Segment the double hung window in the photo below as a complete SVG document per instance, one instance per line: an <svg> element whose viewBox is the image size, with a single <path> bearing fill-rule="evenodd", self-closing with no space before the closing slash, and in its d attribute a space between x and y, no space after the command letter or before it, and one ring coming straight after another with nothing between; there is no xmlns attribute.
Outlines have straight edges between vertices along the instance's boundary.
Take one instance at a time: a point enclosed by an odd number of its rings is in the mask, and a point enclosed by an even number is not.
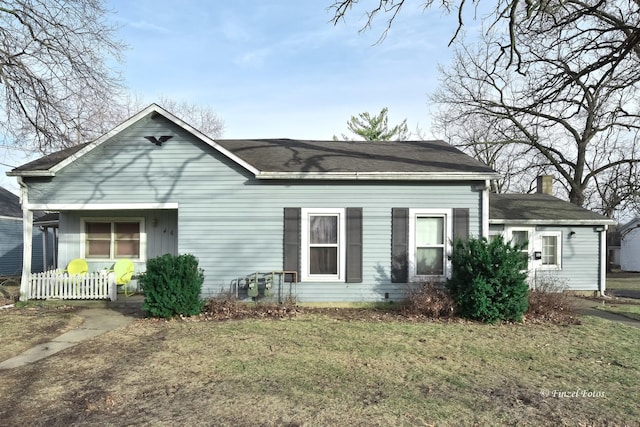
<svg viewBox="0 0 640 427"><path fill-rule="evenodd" d="M409 253L410 275L413 280L427 280L432 279L441 280L448 275L449 268L448 255L452 233L451 215L450 210L412 210L410 212L410 220L409 237L410 249Z"/></svg>
<svg viewBox="0 0 640 427"><path fill-rule="evenodd" d="M301 229L302 235L302 279L325 281L344 281L345 263L345 209L302 209L301 215L302 225Z"/></svg>

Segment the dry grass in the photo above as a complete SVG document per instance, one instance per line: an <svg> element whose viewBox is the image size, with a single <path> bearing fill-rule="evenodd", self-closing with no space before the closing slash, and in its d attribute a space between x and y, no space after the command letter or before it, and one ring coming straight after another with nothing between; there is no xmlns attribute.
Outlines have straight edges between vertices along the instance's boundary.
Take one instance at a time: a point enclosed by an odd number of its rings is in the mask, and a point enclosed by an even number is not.
<svg viewBox="0 0 640 427"><path fill-rule="evenodd" d="M254 426L349 425L353 426L400 425L633 425L640 417L640 389L640 357L637 351L640 330L589 317L579 325L544 325L411 322L335 316L328 310L307 311L277 320L264 318L223 321L181 320L168 321L140 320L29 366L2 372L0 418L5 425L213 425ZM577 397L553 397L553 393L578 391ZM600 397L588 397L590 392L605 394Z"/></svg>
<svg viewBox="0 0 640 427"><path fill-rule="evenodd" d="M4 309L0 310L0 361L4 360L17 355L33 346L47 341L81 324L84 320L75 314L68 308L61 307L57 309L44 308Z"/></svg>
<svg viewBox="0 0 640 427"><path fill-rule="evenodd" d="M610 303L599 304L594 307L604 311L608 311L617 314L636 320L640 321L640 305L636 304L628 304Z"/></svg>
<svg viewBox="0 0 640 427"><path fill-rule="evenodd" d="M640 273L620 272L612 273L607 275L607 289L618 290L640 290Z"/></svg>

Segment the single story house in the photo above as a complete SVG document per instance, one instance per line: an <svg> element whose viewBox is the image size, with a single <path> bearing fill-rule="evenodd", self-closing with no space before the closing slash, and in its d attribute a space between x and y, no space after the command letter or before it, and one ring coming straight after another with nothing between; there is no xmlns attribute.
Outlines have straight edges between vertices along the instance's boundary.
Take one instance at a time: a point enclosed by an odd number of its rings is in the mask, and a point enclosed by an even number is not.
<svg viewBox="0 0 640 427"><path fill-rule="evenodd" d="M19 197L4 188L0 187L0 276L21 276L23 265L23 214ZM36 223L36 228L32 235L31 244L31 267L29 271L33 273L43 271L53 263L53 258L47 255L47 248L53 248L52 235L45 230L38 228ZM37 212L35 216L40 217L43 213Z"/></svg>
<svg viewBox="0 0 640 427"><path fill-rule="evenodd" d="M636 217L618 228L620 235L620 267L622 271L636 272L640 272L640 217Z"/></svg>
<svg viewBox="0 0 640 427"><path fill-rule="evenodd" d="M202 296L211 296L231 290L249 297L253 278L269 289L268 273L277 273L298 301L323 302L396 300L405 297L410 283L445 280L450 274L450 248L453 237L487 236L501 224L490 222L489 181L500 177L494 170L442 141L382 142L371 143L280 139L214 140L154 103L95 141L57 152L17 168L7 174L19 178L26 217L36 210L59 211L58 266L63 266L75 257L85 258L93 271L106 268L119 258L131 258L141 272L147 259L161 255L191 253L197 257L206 276ZM595 276L591 280L574 284L589 290L604 290L604 282ZM594 235L587 241L593 243L605 238L605 231L599 229L601 218L592 217ZM569 243L556 255L580 257L583 251ZM599 245L586 251L595 263L601 262ZM564 224L560 224L561 242L574 237ZM568 260L560 265L561 269L575 268ZM25 226L24 235L30 237L31 229Z"/></svg>

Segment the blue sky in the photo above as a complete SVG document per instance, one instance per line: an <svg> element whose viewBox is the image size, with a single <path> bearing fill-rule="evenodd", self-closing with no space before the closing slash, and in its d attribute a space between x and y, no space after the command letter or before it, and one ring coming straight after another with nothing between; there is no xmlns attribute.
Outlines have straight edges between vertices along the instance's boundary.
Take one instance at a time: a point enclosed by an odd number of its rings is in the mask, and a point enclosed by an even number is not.
<svg viewBox="0 0 640 427"><path fill-rule="evenodd" d="M326 10L333 0L242 0L226 1L110 0L109 5L114 12L110 17L120 26L119 36L130 48L123 53L124 61L120 67L128 89L152 103L160 96L208 105L213 108L225 123L224 138L294 138L327 139L345 132L349 117L365 111L375 113L388 106L390 123L395 124L406 118L411 132L418 126L426 137L439 137L430 133L428 96L437 86L437 63L447 64L453 51L447 45L455 29L456 16L443 16L439 9L424 11L418 2L408 2L382 43L376 44L386 25L386 18L382 15L372 28L364 32L358 32L365 23L364 8L352 10L345 21L335 26L329 22L333 12ZM0 152L0 163L18 165L29 159L15 152L5 153ZM3 176L8 167L1 166L0 185L17 191L16 179Z"/></svg>

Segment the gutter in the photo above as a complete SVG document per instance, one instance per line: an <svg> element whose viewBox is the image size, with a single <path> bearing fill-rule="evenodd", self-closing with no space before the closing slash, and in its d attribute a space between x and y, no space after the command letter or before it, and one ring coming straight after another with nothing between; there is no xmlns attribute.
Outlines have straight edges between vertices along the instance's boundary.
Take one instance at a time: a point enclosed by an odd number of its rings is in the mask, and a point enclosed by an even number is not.
<svg viewBox="0 0 640 427"><path fill-rule="evenodd" d="M261 171L255 174L256 179L287 180L377 180L404 181L409 180L432 181L440 181L447 180L460 181L487 180L499 178L500 175L492 172L480 173L458 172L355 172L267 172Z"/></svg>

